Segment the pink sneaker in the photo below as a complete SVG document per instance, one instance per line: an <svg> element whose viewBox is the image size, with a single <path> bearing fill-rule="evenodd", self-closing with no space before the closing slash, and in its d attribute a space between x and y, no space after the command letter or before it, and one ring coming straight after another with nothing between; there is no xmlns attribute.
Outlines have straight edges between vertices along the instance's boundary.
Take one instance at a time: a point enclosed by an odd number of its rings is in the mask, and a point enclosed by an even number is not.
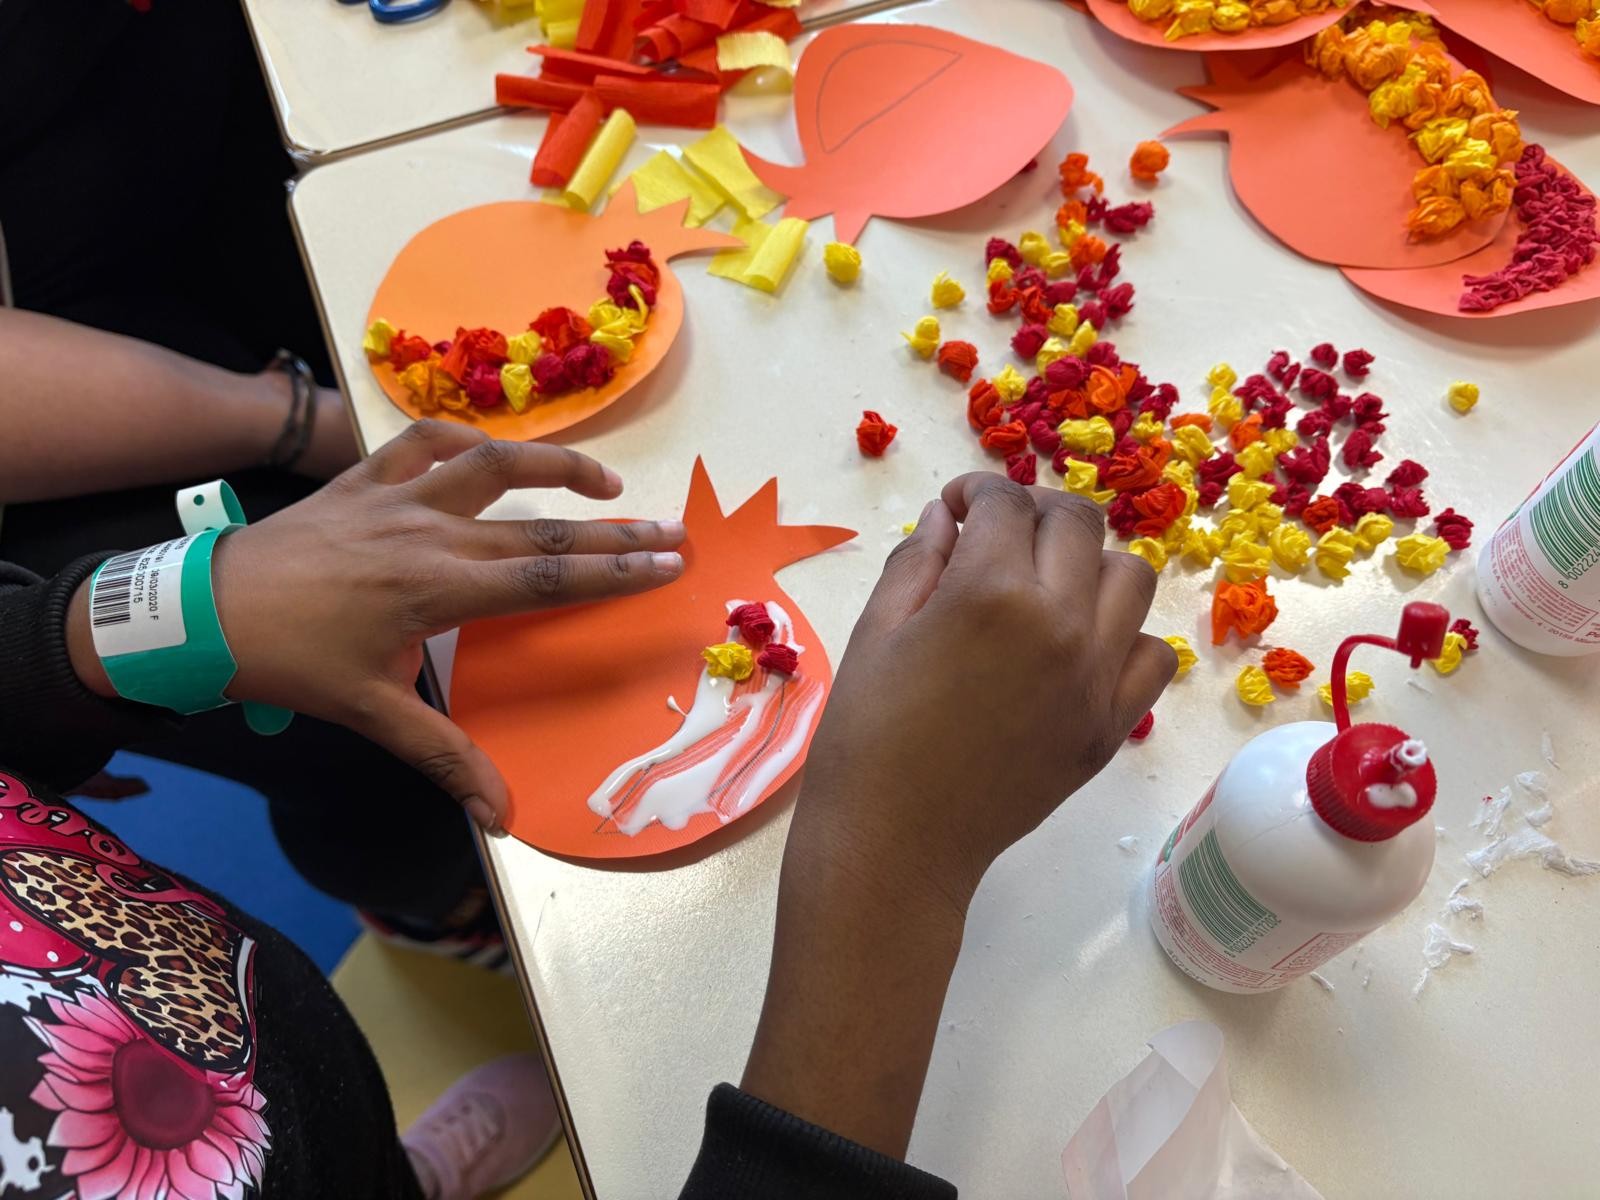
<svg viewBox="0 0 1600 1200"><path fill-rule="evenodd" d="M548 1151L561 1132L558 1110L544 1067L536 1054L522 1054L498 1059L470 1071L449 1087L401 1137L427 1200L469 1200L506 1185L527 1172Z"/></svg>

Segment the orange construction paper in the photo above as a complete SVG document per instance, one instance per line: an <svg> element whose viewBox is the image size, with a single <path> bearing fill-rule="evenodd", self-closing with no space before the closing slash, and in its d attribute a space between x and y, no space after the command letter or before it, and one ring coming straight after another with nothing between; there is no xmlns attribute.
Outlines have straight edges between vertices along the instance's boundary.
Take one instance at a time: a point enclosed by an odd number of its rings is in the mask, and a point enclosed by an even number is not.
<svg viewBox="0 0 1600 1200"><path fill-rule="evenodd" d="M1486 319L1600 299L1600 262L1592 263L1550 291L1536 293L1487 312L1464 312L1459 309L1463 275L1491 275L1511 262L1513 250L1522 227L1513 214L1492 243L1475 253L1447 264L1413 270L1378 270L1342 268L1344 275L1358 287L1375 297L1419 310L1467 319ZM1547 157L1546 161L1570 175L1564 166Z"/></svg>
<svg viewBox="0 0 1600 1200"><path fill-rule="evenodd" d="M589 809L586 801L616 767L660 744L677 731L683 718L666 707L669 695L687 710L697 690L704 646L728 640L725 605L729 600L778 602L794 621L794 640L805 648L793 686L831 683L831 670L819 636L774 579L776 570L851 539L854 531L829 526L780 526L777 517L777 480L770 480L737 510L725 516L702 461L696 461L683 516L687 531L683 577L658 591L577 607L470 624L461 630L453 670L450 700L451 715L500 768L512 790L508 832L547 852L583 858L621 858L655 854L685 846L723 826L715 813L698 814L677 832L654 822L632 836ZM765 800L800 768L804 748L754 802Z"/></svg>
<svg viewBox="0 0 1600 1200"><path fill-rule="evenodd" d="M1180 123L1160 136L1207 131L1226 133L1230 141L1229 174L1237 197L1259 222L1288 247L1310 259L1342 266L1396 269L1433 266L1469 256L1491 242L1504 226L1507 214L1464 224L1442 237L1411 241L1405 220L1413 205L1411 183L1424 162L1401 126L1382 129L1371 119L1366 95L1345 80L1327 80L1295 57L1258 76L1248 78L1228 55L1212 54L1205 59L1212 84L1178 91L1218 110Z"/></svg>
<svg viewBox="0 0 1600 1200"><path fill-rule="evenodd" d="M1547 84L1578 99L1600 105L1600 62L1583 55L1573 34L1573 27L1551 21L1525 0L1433 0L1438 22Z"/></svg>
<svg viewBox="0 0 1600 1200"><path fill-rule="evenodd" d="M754 171L768 186L790 197L784 215L810 220L833 212L836 240L852 244L872 215L908 218L946 212L981 199L1022 170L1058 130L1071 105L1074 90L1059 69L943 30L913 25L846 24L825 29L805 48L796 71L794 110L805 164L793 167L770 162L744 151Z"/></svg>
<svg viewBox="0 0 1600 1200"><path fill-rule="evenodd" d="M571 393L535 403L522 415L505 408L427 414L467 420L495 437L529 440L554 433L605 409L652 372L669 351L683 321L683 295L668 260L679 254L741 245L732 235L681 226L688 199L640 215L631 182L626 182L599 216L537 201L510 201L469 208L437 221L414 236L401 251L378 288L367 321L382 317L404 330L433 342L452 338L457 328L491 327L509 335L520 332L545 308L564 305L583 313L606 292L605 251L639 239L649 247L661 271L657 302L632 356L604 387ZM414 418L424 415L386 362L371 365L389 399Z"/></svg>

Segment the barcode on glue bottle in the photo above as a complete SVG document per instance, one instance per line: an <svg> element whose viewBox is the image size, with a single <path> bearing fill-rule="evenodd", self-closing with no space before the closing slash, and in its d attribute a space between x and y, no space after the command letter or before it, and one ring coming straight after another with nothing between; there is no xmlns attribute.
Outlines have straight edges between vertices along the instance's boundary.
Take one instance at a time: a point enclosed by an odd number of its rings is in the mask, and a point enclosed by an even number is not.
<svg viewBox="0 0 1600 1200"><path fill-rule="evenodd" d="M1573 464L1530 509L1529 520L1536 542L1556 571L1566 580L1576 579L1592 568L1600 558L1600 473L1594 453L1583 453Z"/></svg>

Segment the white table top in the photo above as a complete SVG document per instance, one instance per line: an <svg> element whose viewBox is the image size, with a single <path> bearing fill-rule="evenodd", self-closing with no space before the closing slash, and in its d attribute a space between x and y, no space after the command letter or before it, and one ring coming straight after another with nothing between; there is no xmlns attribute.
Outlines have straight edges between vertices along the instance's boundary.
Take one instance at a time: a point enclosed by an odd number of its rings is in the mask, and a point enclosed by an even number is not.
<svg viewBox="0 0 1600 1200"><path fill-rule="evenodd" d="M1402 661L1378 652L1358 661L1379 683L1363 714L1401 722L1439 754L1438 861L1424 894L1408 912L1326 969L1334 994L1305 981L1263 998L1206 992L1170 967L1148 929L1143 879L1158 845L1237 746L1267 724L1318 715L1313 695L1249 712L1232 697L1237 651L1211 652L1200 631L1211 574L1168 568L1147 629L1193 635L1203 659L1158 705L1156 728L997 864L975 900L909 1156L978 1198L1062 1197L1059 1151L1104 1090L1142 1057L1145 1037L1182 1018L1207 1017L1225 1029L1236 1101L1261 1134L1328 1198L1594 1196L1590 1149L1600 1118L1594 997L1600 981L1600 885L1518 862L1469 890L1487 905L1482 924L1450 926L1479 953L1453 962L1414 1000L1423 935L1479 838L1466 827L1481 798L1541 761L1540 734L1549 731L1564 769L1553 771L1557 837L1572 853L1600 857L1600 687L1594 660L1536 659L1486 627L1482 651L1449 680L1425 669L1410 689ZM804 260L776 299L706 275L692 260L679 260L687 325L668 363L629 398L560 437L622 470L631 515L676 514L695 454L704 454L723 498L737 502L777 472L784 519L855 525L858 542L788 569L782 584L805 608L835 661L898 528L954 472L990 465L964 425L962 392L902 350L898 333L925 311L932 275L951 268L976 291L983 238L1046 225L1055 203L1053 172L1041 168L966 211L923 222L870 224L860 243L866 271L856 290L834 289L819 262L829 223L814 226ZM1213 361L1256 371L1273 349L1364 345L1379 356L1370 383L1394 412L1383 449L1432 466L1431 496L1466 510L1486 533L1596 419L1596 307L1479 323L1401 315L1367 300L1332 270L1301 260L1262 233L1230 196L1223 141L1181 140L1155 197L1158 217L1123 253L1139 305L1115 334L1120 350L1201 403ZM791 805L776 799L700 853L616 871L562 862L509 839L491 843L490 856L595 1191L607 1200L671 1195L696 1153L706 1090L740 1075L765 982L779 860ZM292 201L361 429L370 448L404 427L367 370L358 346L371 293L395 252L421 225L467 205L522 196L540 117L505 117L313 169ZM1074 112L1041 161L1086 149L1118 197L1131 191L1119 168L1134 144L1196 110L1172 89L1202 78L1195 56L1124 46L1065 6L1033 0L933 0L874 18L928 22L1059 63L1078 90ZM1326 664L1337 639L1350 631L1391 631L1404 598L1434 598L1482 623L1466 561L1418 584L1375 561L1334 587L1315 574L1275 584L1282 611L1272 637ZM1596 118L1505 69L1496 96L1522 113L1525 131L1592 183L1600 180ZM727 119L756 152L792 160L797 152L783 103L735 100ZM850 433L863 407L880 408L902 431L886 459L862 461ZM970 302L945 328L979 343L993 363L1010 328ZM505 503L500 513L595 513L585 501L544 495ZM1461 419L1441 399L1457 377L1482 385L1480 409ZM1116 846L1128 834L1141 838L1136 857Z"/></svg>
<svg viewBox="0 0 1600 1200"><path fill-rule="evenodd" d="M525 47L544 40L531 3L498 16L492 4L458 0L430 17L402 24L379 24L364 3L343 4L333 0L243 0L283 135L291 151L311 161L484 113L495 108L493 75L533 71ZM871 0L806 0L801 12L807 24L830 20L871 5Z"/></svg>

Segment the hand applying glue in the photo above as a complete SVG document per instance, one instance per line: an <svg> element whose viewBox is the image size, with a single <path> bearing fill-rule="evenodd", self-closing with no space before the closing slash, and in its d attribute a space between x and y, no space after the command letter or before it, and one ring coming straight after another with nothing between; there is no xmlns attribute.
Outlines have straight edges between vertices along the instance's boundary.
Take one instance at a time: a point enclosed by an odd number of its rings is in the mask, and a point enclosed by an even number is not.
<svg viewBox="0 0 1600 1200"><path fill-rule="evenodd" d="M1440 605L1407 604L1396 638L1356 635L1341 643L1332 665L1332 694L1336 723L1300 722L1277 727L1247 742L1163 847L1153 873L1152 923L1159 940L1178 967L1199 981L1221 990L1246 993L1275 989L1309 972L1403 910L1422 889L1432 865L1436 838L1424 818L1434 802L1437 783L1426 746L1390 724L1350 722L1345 674L1350 654L1359 645L1378 645L1410 657L1413 669L1439 653L1451 618Z"/></svg>

